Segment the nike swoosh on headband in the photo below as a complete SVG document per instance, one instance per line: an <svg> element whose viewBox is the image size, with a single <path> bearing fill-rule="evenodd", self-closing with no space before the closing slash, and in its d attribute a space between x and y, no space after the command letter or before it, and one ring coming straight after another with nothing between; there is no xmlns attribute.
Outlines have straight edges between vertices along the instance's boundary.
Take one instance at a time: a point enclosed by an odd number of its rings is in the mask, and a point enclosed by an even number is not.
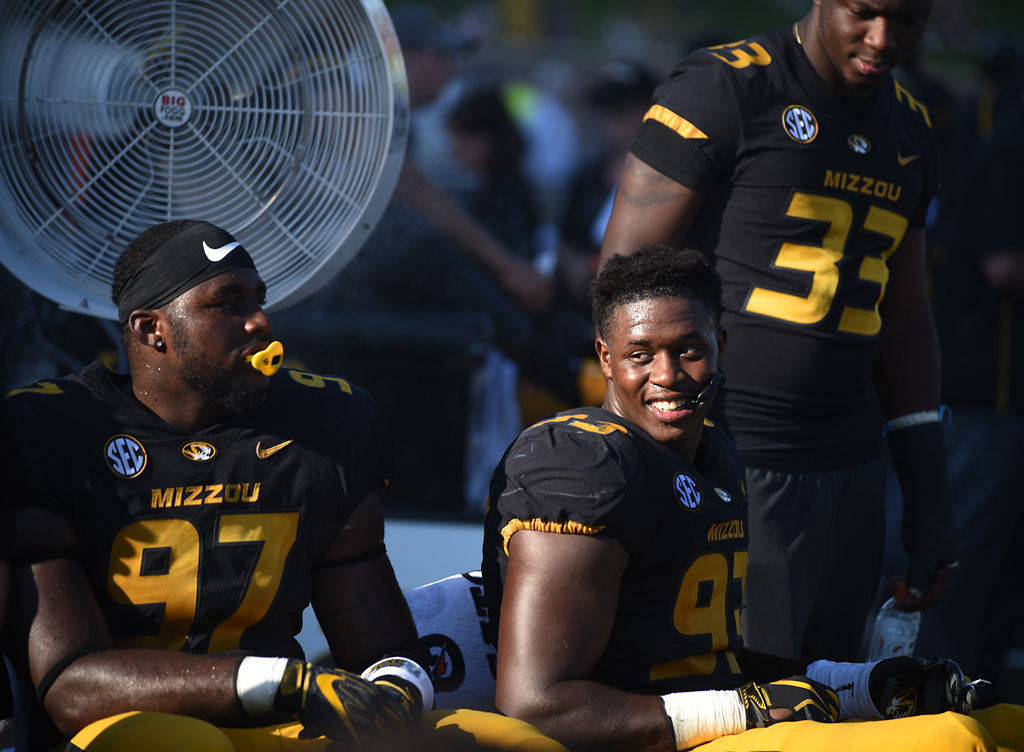
<svg viewBox="0 0 1024 752"><path fill-rule="evenodd" d="M204 252L207 258L212 262L218 262L222 260L233 250L241 244L237 241L228 243L218 248L214 248L210 246L204 240L203 245Z"/></svg>

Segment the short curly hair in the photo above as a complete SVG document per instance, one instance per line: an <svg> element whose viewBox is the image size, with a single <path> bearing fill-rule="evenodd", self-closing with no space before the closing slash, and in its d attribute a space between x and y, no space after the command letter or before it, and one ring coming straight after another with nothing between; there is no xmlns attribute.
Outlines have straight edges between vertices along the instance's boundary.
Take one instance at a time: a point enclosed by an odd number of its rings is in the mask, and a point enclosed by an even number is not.
<svg viewBox="0 0 1024 752"><path fill-rule="evenodd" d="M600 336L604 338L608 335L616 310L631 303L652 298L683 298L700 301L711 316L716 327L720 324L723 309L721 278L707 257L699 251L659 245L642 247L630 255L616 255L609 259L590 287L592 320Z"/></svg>

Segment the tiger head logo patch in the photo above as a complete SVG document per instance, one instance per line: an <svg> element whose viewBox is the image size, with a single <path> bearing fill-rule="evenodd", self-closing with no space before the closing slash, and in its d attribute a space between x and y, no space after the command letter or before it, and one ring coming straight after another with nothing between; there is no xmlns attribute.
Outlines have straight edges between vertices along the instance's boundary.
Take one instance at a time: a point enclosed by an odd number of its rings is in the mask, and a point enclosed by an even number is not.
<svg viewBox="0 0 1024 752"><path fill-rule="evenodd" d="M858 154L868 154L871 149L871 143L866 137L856 134L851 134L847 140L848 147L854 152Z"/></svg>
<svg viewBox="0 0 1024 752"><path fill-rule="evenodd" d="M902 718L911 716L915 714L917 703L917 694L915 688L911 687L894 693L887 704L885 711L885 718Z"/></svg>
<svg viewBox="0 0 1024 752"><path fill-rule="evenodd" d="M187 443L182 446L181 451L182 455L188 460L196 463L207 462L213 459L217 452L215 446L203 441L193 441Z"/></svg>

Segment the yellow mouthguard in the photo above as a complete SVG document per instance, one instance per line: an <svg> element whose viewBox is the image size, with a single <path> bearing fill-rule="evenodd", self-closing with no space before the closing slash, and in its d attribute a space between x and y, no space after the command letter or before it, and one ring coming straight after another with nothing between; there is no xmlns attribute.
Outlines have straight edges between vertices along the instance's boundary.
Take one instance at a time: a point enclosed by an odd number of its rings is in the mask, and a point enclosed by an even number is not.
<svg viewBox="0 0 1024 752"><path fill-rule="evenodd" d="M246 358L251 364L253 368L267 376L272 376L277 372L281 365L283 357L283 346L281 342L275 340L264 349Z"/></svg>

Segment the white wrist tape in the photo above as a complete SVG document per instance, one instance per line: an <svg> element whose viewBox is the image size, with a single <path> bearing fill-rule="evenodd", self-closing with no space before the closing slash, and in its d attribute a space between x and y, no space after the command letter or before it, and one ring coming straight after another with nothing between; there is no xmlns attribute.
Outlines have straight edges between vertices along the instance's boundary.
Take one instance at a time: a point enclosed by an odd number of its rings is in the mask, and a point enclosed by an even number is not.
<svg viewBox="0 0 1024 752"><path fill-rule="evenodd" d="M882 719L883 715L878 710L870 696L869 689L870 672L879 661L864 663L849 663L821 660L811 663L807 668L806 675L810 678L832 687L836 692L840 702L839 719L844 720L850 718L868 720Z"/></svg>
<svg viewBox="0 0 1024 752"><path fill-rule="evenodd" d="M282 679L289 659L285 658L252 656L245 656L236 670L235 683L235 690L243 708L247 714L253 715L270 712L273 708L273 701Z"/></svg>
<svg viewBox="0 0 1024 752"><path fill-rule="evenodd" d="M434 691L433 684L428 674L416 661L400 656L392 656L380 660L370 666L362 672L361 677L366 680L373 681L391 676L404 680L416 687L420 694L422 702L422 710L432 710L434 703Z"/></svg>
<svg viewBox="0 0 1024 752"><path fill-rule="evenodd" d="M673 693L661 696L665 711L671 723L677 750L684 750L726 735L735 734L746 730L746 712L736 690L706 690Z"/></svg>

